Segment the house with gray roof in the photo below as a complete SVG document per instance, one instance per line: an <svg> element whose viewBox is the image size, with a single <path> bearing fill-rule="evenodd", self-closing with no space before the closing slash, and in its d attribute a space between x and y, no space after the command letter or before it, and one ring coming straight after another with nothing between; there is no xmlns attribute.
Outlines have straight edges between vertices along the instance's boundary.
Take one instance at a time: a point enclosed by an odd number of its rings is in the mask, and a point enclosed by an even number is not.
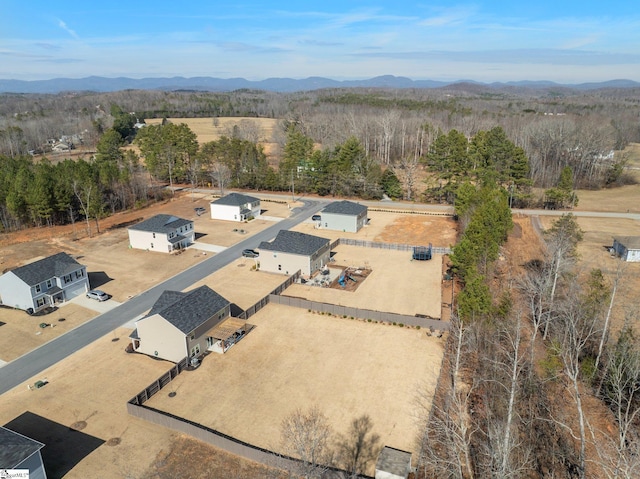
<svg viewBox="0 0 640 479"><path fill-rule="evenodd" d="M367 222L367 216L368 210L366 206L353 202L344 200L340 201L332 202L321 211L321 219L320 223L322 228L346 232L350 232L357 233Z"/></svg>
<svg viewBox="0 0 640 479"><path fill-rule="evenodd" d="M213 219L243 222L253 218L257 218L261 212L261 204L260 199L251 196L233 192L210 203L211 217Z"/></svg>
<svg viewBox="0 0 640 479"><path fill-rule="evenodd" d="M128 228L130 248L134 248L168 253L185 248L194 242L195 236L194 223L193 221L166 214L159 214Z"/></svg>
<svg viewBox="0 0 640 479"><path fill-rule="evenodd" d="M330 259L330 240L325 238L294 231L280 230L275 238L270 242L263 242L259 245L260 253L260 270L264 271L290 275L300 270L303 275L309 276L326 265Z"/></svg>
<svg viewBox="0 0 640 479"><path fill-rule="evenodd" d="M196 357L207 350L214 350L219 339L215 337L221 326L230 316L230 302L206 285L187 292L164 291L157 300L147 315L135 323L135 330L130 336L134 351L177 363L186 357ZM238 329L242 328L243 324L238 324Z"/></svg>
<svg viewBox="0 0 640 479"><path fill-rule="evenodd" d="M30 313L36 312L50 306L70 300L79 295L86 293L90 288L86 267L64 252L56 254L13 269L0 276L0 302L7 306L24 310Z"/></svg>
<svg viewBox="0 0 640 479"><path fill-rule="evenodd" d="M640 236L622 236L614 238L613 249L616 255L625 261L632 262L640 262Z"/></svg>
<svg viewBox="0 0 640 479"><path fill-rule="evenodd" d="M407 479L411 470L411 453L387 446L384 446L379 455L375 469L375 479Z"/></svg>
<svg viewBox="0 0 640 479"><path fill-rule="evenodd" d="M0 470L27 470L29 479L45 479L47 478L40 451L45 445L0 425ZM17 476L6 476L9 477L19 477ZM1 473L0 477L5 477Z"/></svg>

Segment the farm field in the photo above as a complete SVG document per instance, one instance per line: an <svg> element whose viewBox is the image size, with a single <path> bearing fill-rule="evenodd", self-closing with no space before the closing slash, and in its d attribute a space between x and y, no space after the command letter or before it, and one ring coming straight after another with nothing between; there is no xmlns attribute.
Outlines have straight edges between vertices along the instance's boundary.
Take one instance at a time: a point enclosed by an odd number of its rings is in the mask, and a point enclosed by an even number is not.
<svg viewBox="0 0 640 479"><path fill-rule="evenodd" d="M336 434L346 434L348 425L355 418L365 414L370 416L373 426L372 432L380 436L380 444L415 452L420 412L415 403L419 391L428 397L432 397L439 372L445 338L427 337L424 331L326 316L277 305L269 305L249 320L257 326L248 336L223 355L209 354L197 370L183 373L175 379L168 388L178 394L173 398L160 392L145 404L202 424L255 445L279 451L281 420L298 408L305 410L315 405L327 415Z"/></svg>

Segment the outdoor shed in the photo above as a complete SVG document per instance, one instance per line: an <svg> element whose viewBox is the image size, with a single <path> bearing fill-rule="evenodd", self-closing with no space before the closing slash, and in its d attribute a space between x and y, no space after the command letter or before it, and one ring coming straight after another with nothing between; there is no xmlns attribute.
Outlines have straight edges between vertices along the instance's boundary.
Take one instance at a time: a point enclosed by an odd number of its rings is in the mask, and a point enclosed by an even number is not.
<svg viewBox="0 0 640 479"><path fill-rule="evenodd" d="M618 237L614 238L613 248L616 254L624 260L630 262L640 262L640 236L625 236L623 237Z"/></svg>
<svg viewBox="0 0 640 479"><path fill-rule="evenodd" d="M85 266L79 263L65 252L62 252L14 269L0 276L0 300L4 305L24 310L28 312L36 312L46 307L70 300L79 295L86 293L90 288Z"/></svg>
<svg viewBox="0 0 640 479"><path fill-rule="evenodd" d="M407 479L411 468L411 453L387 446L385 446L379 454L375 469L375 479Z"/></svg>
<svg viewBox="0 0 640 479"><path fill-rule="evenodd" d="M230 302L207 286L205 285L188 292L164 291L155 303L147 315L135 323L136 328L130 336L134 351L177 363L186 357L196 357L206 350L212 348L218 339L214 337L209 333L222 323L230 314Z"/></svg>
<svg viewBox="0 0 640 479"><path fill-rule="evenodd" d="M275 239L270 242L263 242L258 246L261 251L260 258L260 269L264 271L290 275L300 270L303 275L310 275L328 263L330 258L330 243L329 239L287 230L280 230Z"/></svg>
<svg viewBox="0 0 640 479"><path fill-rule="evenodd" d="M2 426L0 426L0 470L28 470L28 475L29 479L45 479L47 478L40 451L45 445ZM17 476L5 476L8 477L19 477ZM4 477L0 472L0 477Z"/></svg>
<svg viewBox="0 0 640 479"><path fill-rule="evenodd" d="M322 210L321 215L321 224L323 228L328 229L346 232L357 232L366 224L368 208L363 205L349 201L344 200L331 203Z"/></svg>
<svg viewBox="0 0 640 479"><path fill-rule="evenodd" d="M130 246L133 248L163 252L169 252L185 248L194 242L195 234L193 221L166 214L159 214L128 228Z"/></svg>
<svg viewBox="0 0 640 479"><path fill-rule="evenodd" d="M259 199L254 197L233 192L210 203L211 214L211 218L215 219L242 222L259 216L261 212L261 203Z"/></svg>

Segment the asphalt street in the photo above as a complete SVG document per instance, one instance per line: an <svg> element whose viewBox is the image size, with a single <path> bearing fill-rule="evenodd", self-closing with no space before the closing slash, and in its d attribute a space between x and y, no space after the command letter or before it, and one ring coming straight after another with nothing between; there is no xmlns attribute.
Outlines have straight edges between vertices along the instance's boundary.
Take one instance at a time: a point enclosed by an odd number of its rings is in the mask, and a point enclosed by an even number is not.
<svg viewBox="0 0 640 479"><path fill-rule="evenodd" d="M256 247L263 241L268 241L275 237L280 229L289 229L326 207L327 201L302 200L305 206L293 209L291 216L203 261L155 286L105 313L98 316L67 333L12 361L0 368L0 395L25 382L46 369L96 340L149 310L164 290L181 291L230 263L239 257L243 249Z"/></svg>

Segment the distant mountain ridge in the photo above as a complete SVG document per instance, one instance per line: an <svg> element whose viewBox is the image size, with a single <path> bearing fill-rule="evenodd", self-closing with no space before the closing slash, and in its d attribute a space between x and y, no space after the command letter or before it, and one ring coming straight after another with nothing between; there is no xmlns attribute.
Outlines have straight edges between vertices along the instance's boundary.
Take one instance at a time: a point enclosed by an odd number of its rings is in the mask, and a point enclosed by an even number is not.
<svg viewBox="0 0 640 479"><path fill-rule="evenodd" d="M61 78L29 81L19 80L0 80L0 93L56 93L70 91L110 92L130 89L147 90L190 90L219 92L249 89L270 91L283 93L331 88L394 88L398 89L417 88L438 88L460 83L473 84L490 88L512 87L525 88L547 88L560 87L581 90L590 90L604 88L627 88L640 87L640 83L625 79L577 84L561 84L549 81L530 81L485 83L466 80L448 82L429 80L413 80L409 78L390 75L386 75L362 80L337 80L321 77L311 77L303 79L281 78L271 78L255 81L238 78L191 77L151 78L134 79L125 77L113 78L94 76L78 79Z"/></svg>

